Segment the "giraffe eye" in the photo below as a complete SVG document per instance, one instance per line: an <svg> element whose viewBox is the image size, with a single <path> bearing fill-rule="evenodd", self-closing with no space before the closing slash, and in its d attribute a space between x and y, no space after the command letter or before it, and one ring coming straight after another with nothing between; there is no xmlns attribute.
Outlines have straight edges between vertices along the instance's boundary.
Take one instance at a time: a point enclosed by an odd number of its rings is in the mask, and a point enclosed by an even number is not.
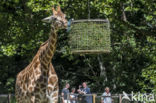
<svg viewBox="0 0 156 103"><path fill-rule="evenodd" d="M57 20L57 18L54 18L54 20Z"/></svg>

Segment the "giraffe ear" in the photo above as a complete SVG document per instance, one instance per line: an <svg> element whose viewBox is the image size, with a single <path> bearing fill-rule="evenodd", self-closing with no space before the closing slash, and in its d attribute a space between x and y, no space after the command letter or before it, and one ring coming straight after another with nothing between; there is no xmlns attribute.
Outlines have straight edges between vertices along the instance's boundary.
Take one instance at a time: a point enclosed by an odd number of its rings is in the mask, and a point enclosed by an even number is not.
<svg viewBox="0 0 156 103"><path fill-rule="evenodd" d="M53 6L52 8L53 14L56 15L57 13L57 12Z"/></svg>

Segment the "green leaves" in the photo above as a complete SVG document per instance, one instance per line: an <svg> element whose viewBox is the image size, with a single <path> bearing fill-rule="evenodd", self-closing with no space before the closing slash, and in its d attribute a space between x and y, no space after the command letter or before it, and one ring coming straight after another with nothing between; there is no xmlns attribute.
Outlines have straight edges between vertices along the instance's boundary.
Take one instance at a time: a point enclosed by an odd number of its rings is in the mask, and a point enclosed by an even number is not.
<svg viewBox="0 0 156 103"><path fill-rule="evenodd" d="M145 91L147 90L152 92L156 93L156 63L155 65L156 59L156 51L155 53L156 49L156 46L154 45L156 41L155 40L154 38L148 37L148 39L147 39L149 44L148 45L148 46L143 48L143 52L146 52L146 55L149 60L151 60L148 62L150 63L146 65L146 66L142 71L142 76L144 79L144 81L140 81L140 85L143 86L142 90ZM147 84L144 82L148 82L148 84Z"/></svg>
<svg viewBox="0 0 156 103"><path fill-rule="evenodd" d="M147 15L149 16L145 16L145 17L147 21L151 21L153 18L153 16L151 15Z"/></svg>
<svg viewBox="0 0 156 103"><path fill-rule="evenodd" d="M8 91L13 91L14 89L13 83L14 84L15 83L15 79L14 78L11 78L7 79L6 87L8 88Z"/></svg>
<svg viewBox="0 0 156 103"><path fill-rule="evenodd" d="M15 55L16 54L16 50L18 47L18 45L9 45L5 46L1 46L2 51L4 55L11 56Z"/></svg>
<svg viewBox="0 0 156 103"><path fill-rule="evenodd" d="M44 10L49 11L50 11L53 4L54 5L55 5L55 1L53 0L43 0L45 1L37 0L29 0L31 1L27 2L27 6L31 8L33 12L46 11ZM48 4L49 4L49 5L48 6Z"/></svg>
<svg viewBox="0 0 156 103"><path fill-rule="evenodd" d="M154 92L156 91L155 82L155 64L156 60L155 47L156 22L155 17L156 13L155 8L156 8L156 4L154 0L90 0L90 9L91 19L95 19L99 18L104 19L107 17L109 19L111 26L111 47L112 49L110 55L106 54L100 55L101 60L98 60L97 55L71 55L70 49L68 47L68 42L72 42L73 46L76 41L69 41L68 34L64 31L59 32L58 37L57 50L53 59L53 63L57 73L60 79L60 87L63 87L64 82L70 82L72 86L77 86L82 82L87 81L90 85L93 92L99 92L103 91L103 87L107 86L111 87L113 93L117 93L118 92L135 90L138 91L142 90L147 91L149 90ZM67 19L84 19L88 18L88 13L87 0L30 0L26 1L20 0L2 0L0 3L0 12L1 10L0 19L0 76L1 74L0 83L0 92L2 93L14 92L14 84L17 73L27 66L32 59L41 44L48 39L48 37L50 30L50 25L45 25L40 20L52 14L51 7L54 6L60 5L63 12L67 15ZM91 30L95 29L94 31L98 34L106 33L105 29L98 28L98 25L93 24L89 25L82 24L80 27L82 33L85 34L86 30L95 33ZM96 45L100 44L101 36L94 35L94 40L89 45ZM101 65L98 63L102 63L103 67L105 67L105 71L101 71ZM79 46L84 47L86 43L80 42ZM88 41L89 38L85 37L80 40ZM104 73L104 76L100 76L100 72ZM78 38L77 33L75 36Z"/></svg>
<svg viewBox="0 0 156 103"><path fill-rule="evenodd" d="M72 24L71 31L69 33L69 44L71 48L73 51L76 50L97 50L106 51L110 51L110 29L108 27L109 24L102 21L94 21L90 22L92 21L88 22L82 22L74 24Z"/></svg>

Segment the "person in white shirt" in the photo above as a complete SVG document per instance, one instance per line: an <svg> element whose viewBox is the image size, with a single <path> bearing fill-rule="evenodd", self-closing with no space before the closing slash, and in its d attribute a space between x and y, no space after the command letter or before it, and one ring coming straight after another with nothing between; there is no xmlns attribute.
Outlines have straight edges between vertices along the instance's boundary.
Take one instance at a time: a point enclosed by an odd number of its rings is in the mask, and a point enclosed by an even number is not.
<svg viewBox="0 0 156 103"><path fill-rule="evenodd" d="M105 88L105 92L102 94L102 96L106 96L106 97L102 97L102 99L101 99L101 103L112 103L111 93L110 93L110 90L109 87L107 87ZM108 97L107 97L108 96Z"/></svg>

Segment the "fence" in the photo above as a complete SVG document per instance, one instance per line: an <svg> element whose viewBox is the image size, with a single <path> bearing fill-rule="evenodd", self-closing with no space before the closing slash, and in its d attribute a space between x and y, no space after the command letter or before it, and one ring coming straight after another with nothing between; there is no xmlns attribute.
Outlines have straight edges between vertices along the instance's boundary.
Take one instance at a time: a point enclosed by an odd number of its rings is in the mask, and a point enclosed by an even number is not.
<svg viewBox="0 0 156 103"><path fill-rule="evenodd" d="M15 98L13 94L0 94L0 103L16 103Z"/></svg>
<svg viewBox="0 0 156 103"><path fill-rule="evenodd" d="M66 97L68 97L68 103L72 103L70 102L71 98L70 99L71 95L74 95L76 97L74 101L76 101L73 103L85 103L83 102L84 98L88 97L92 97L91 98L92 103L101 103L101 99L103 98L110 97L112 99L112 103L142 103L140 102L134 101L136 102L127 100L126 99L122 100L123 94L112 94L112 96L101 96L101 94L87 94L83 95L75 94L70 94ZM16 103L15 99L14 94L1 94L0 97L0 103ZM62 98L63 97L59 96L59 102L57 103L62 103ZM126 94L129 96L131 96L131 94Z"/></svg>
<svg viewBox="0 0 156 103"><path fill-rule="evenodd" d="M83 101L86 97L90 97L90 98L92 102L90 103L101 103L101 99L102 100L105 98L110 98L112 102L113 103L139 103L137 102L130 102L130 101L125 99L123 100L122 101L123 94L112 94L112 96L103 96L100 94L88 94L82 95L78 94L69 94L68 96L68 100L67 98L68 102L66 103L71 103L73 102L70 102L72 98L70 98L71 96L72 95L76 96L75 97L75 99L73 103L85 103L87 103ZM126 94L129 96L131 96L131 94Z"/></svg>

